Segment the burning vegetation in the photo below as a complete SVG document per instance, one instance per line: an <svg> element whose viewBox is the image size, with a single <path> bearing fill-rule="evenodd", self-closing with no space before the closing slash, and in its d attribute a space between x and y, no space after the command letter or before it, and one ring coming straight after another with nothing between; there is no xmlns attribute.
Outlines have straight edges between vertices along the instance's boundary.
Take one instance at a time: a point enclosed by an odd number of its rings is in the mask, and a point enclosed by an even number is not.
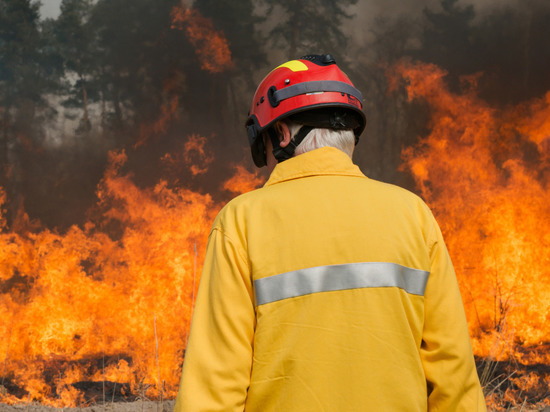
<svg viewBox="0 0 550 412"><path fill-rule="evenodd" d="M550 324L550 269L550 232L547 226L550 221L550 92L540 99L501 110L490 107L476 96L476 78L464 78L464 91L460 94L450 92L444 80L446 73L434 65L403 63L394 68L393 81L405 80L408 99L419 99L428 104L430 109L429 134L412 147L403 150L404 167L412 172L418 187L439 221L455 266L470 328L474 354L483 361L480 371L489 407L521 406L525 399L534 400L543 393L546 398L543 404L550 405L550 330L546 325Z"/></svg>
<svg viewBox="0 0 550 412"><path fill-rule="evenodd" d="M117 169L125 160L124 153L115 153L98 191L99 204L103 211L103 221L72 227L64 235L47 230L37 232L4 232L1 236L2 299L0 332L3 344L2 385L9 392L3 396L3 403L28 399L59 407L86 403L81 390L86 382L108 382L118 396L143 393L156 396L174 397L191 312L197 267L196 262L201 259L205 240L215 208L211 197L184 190L170 190L162 182L148 190L139 190L128 177L118 176ZM117 227L120 238L115 239L100 230L106 226Z"/></svg>
<svg viewBox="0 0 550 412"><path fill-rule="evenodd" d="M90 399L89 391L101 393L97 386L107 384L109 396L128 400L140 395L155 398L173 398L176 393L194 299L206 242L211 223L219 207L210 196L183 189L169 189L165 181L145 190L138 188L128 176L120 176L119 169L126 160L125 152L111 153L109 166L98 188L98 207L102 212L99 220L70 228L64 235L46 229L35 233L29 231L5 231L0 234L0 271L0 291L2 298L0 309L3 360L1 367L2 402L10 403L31 400L58 407L85 404L102 399ZM238 182L243 179L235 176L231 180Z"/></svg>
<svg viewBox="0 0 550 412"><path fill-rule="evenodd" d="M172 28L181 30L185 30L189 40L194 47L202 69L212 73L220 73L228 69L232 66L231 55L226 39L223 34L215 29L211 20L202 16L199 11L195 9L191 9L182 6L173 8L171 13L172 21Z"/></svg>
<svg viewBox="0 0 550 412"><path fill-rule="evenodd" d="M422 28L403 15L370 21L375 38L366 46L340 29L353 16L347 10L368 15L369 6L349 0L319 2L338 17L332 23L321 19L311 8L276 5L268 0L230 2L195 0L191 8L176 0L133 0L63 0L59 18L39 22L38 3L32 0L0 0L0 404L35 403L57 407L80 406L120 400L173 398L176 393L207 236L215 214L231 196L260 187L266 176L252 171L242 124L256 78L271 66L272 45L282 55L312 53L312 48L347 43L346 49L333 51L340 64L349 65L354 82L365 92L368 124L354 157L368 176L407 186L426 199L441 226L457 273L480 375L490 410L504 410L521 405L550 406L550 211L550 81L547 75L550 59L546 42L550 7L542 1L534 0L517 15L514 9L496 8L477 17L472 7L445 0L434 10L424 8ZM345 61L350 55L360 55L355 62Z"/></svg>

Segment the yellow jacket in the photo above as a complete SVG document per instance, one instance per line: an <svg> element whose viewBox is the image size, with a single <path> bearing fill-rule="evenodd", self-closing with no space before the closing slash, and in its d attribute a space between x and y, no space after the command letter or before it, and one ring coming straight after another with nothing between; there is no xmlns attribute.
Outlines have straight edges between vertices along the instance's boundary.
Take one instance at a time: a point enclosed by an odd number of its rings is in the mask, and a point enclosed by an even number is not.
<svg viewBox="0 0 550 412"><path fill-rule="evenodd" d="M175 411L246 411L250 412L323 411L485 411L485 404L475 367L462 303L453 267L439 229L429 209L421 199L406 190L366 178L344 153L334 148L321 148L278 164L264 188L240 196L228 203L218 215L211 230Z"/></svg>

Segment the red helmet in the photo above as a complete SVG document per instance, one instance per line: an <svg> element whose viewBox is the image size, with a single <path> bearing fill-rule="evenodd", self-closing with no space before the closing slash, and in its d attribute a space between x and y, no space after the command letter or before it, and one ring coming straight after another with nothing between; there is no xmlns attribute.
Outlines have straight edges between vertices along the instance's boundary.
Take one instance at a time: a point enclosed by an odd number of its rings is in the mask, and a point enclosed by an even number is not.
<svg viewBox="0 0 550 412"><path fill-rule="evenodd" d="M273 70L265 77L256 90L246 124L253 158L257 167L266 165L265 149L261 133L269 129L276 121L289 117L294 121L306 126L339 129L353 129L356 137L356 143L366 124L365 116L362 110L362 95L337 65L332 55L310 55L284 63ZM294 142L293 149L300 142Z"/></svg>

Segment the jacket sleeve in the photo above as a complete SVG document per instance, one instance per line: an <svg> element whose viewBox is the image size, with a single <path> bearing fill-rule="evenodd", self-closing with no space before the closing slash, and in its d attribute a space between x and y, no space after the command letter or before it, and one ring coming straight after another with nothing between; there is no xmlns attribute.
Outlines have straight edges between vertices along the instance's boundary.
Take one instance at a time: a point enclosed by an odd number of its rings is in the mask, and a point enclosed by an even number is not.
<svg viewBox="0 0 550 412"><path fill-rule="evenodd" d="M463 305L452 263L438 226L434 218L430 246L431 270L425 293L425 320L421 350L421 356L428 386L428 411L463 411L467 412L486 411L485 402L476 369Z"/></svg>
<svg viewBox="0 0 550 412"><path fill-rule="evenodd" d="M181 381L174 412L223 411L243 411L250 379L252 360L252 349L255 324L255 314L251 282L247 261L242 250L218 228L214 228L210 235L187 347L185 356Z"/></svg>

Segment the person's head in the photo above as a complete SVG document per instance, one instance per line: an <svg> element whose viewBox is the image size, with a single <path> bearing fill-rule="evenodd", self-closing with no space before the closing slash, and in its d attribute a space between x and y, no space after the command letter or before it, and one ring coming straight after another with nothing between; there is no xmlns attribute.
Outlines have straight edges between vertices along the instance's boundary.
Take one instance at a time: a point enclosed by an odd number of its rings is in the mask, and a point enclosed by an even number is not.
<svg viewBox="0 0 550 412"><path fill-rule="evenodd" d="M254 96L246 124L253 158L256 166L261 167L267 164L271 170L276 163L302 153L326 146L336 147L351 156L366 122L362 107L362 95L353 85L349 79L339 68L331 55L310 55L283 64L272 70L260 84Z"/></svg>

